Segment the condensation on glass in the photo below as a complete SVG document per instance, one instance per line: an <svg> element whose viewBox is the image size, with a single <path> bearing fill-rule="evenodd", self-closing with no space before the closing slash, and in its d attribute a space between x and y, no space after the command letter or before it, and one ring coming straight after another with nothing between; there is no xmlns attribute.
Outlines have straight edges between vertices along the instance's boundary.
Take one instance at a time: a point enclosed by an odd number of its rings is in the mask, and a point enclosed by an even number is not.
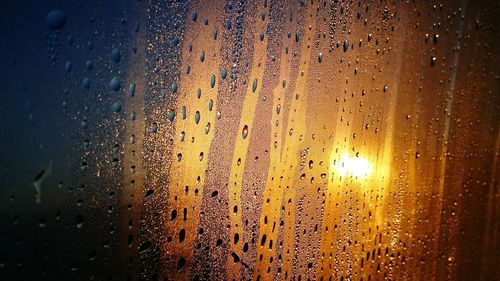
<svg viewBox="0 0 500 281"><path fill-rule="evenodd" d="M499 81L500 7L498 1L272 1L182 1L93 1L7 4L1 22L3 36L11 45L2 47L2 90L0 108L0 239L0 280L499 280L499 218L500 86Z"/></svg>

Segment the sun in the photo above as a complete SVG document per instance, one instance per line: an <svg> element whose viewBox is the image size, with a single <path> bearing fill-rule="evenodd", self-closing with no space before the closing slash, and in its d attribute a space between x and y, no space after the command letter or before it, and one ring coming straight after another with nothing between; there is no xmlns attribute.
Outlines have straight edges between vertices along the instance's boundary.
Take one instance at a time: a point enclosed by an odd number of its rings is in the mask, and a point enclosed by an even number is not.
<svg viewBox="0 0 500 281"><path fill-rule="evenodd" d="M358 156L351 157L346 153L342 153L338 161L332 161L331 167L333 168L332 170L336 171L341 177L350 176L360 179L365 179L371 174L372 168L369 162L366 158Z"/></svg>

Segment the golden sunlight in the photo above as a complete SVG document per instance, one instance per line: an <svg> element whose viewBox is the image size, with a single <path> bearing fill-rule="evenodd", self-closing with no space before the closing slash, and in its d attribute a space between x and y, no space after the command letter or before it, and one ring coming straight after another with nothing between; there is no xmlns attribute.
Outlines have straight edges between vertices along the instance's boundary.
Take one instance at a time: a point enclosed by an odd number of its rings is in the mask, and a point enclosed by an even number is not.
<svg viewBox="0 0 500 281"><path fill-rule="evenodd" d="M358 156L350 157L347 153L343 153L338 161L332 161L331 167L333 171L338 173L341 177L350 176L360 179L365 179L371 174L372 168L369 162L366 158Z"/></svg>

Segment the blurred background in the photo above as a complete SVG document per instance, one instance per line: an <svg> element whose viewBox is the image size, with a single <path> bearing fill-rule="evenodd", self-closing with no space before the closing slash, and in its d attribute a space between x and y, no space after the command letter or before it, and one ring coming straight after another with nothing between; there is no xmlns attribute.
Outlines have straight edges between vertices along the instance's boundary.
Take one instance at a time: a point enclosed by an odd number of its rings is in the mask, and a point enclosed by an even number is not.
<svg viewBox="0 0 500 281"><path fill-rule="evenodd" d="M276 0L176 1L136 0L104 1L41 1L22 0L1 2L0 187L0 280L499 280L499 242L500 62L500 4L496 1L404 1Z"/></svg>

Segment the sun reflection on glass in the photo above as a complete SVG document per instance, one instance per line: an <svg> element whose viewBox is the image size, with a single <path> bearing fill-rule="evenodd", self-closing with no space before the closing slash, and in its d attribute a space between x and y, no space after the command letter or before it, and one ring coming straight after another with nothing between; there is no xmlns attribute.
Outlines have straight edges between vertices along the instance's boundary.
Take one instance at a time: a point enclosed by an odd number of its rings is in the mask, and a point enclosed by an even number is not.
<svg viewBox="0 0 500 281"><path fill-rule="evenodd" d="M332 170L337 173L340 177L351 176L360 179L364 179L368 177L372 172L372 168L369 162L366 158L358 156L351 157L346 153L342 153L338 161L332 161L331 166Z"/></svg>

